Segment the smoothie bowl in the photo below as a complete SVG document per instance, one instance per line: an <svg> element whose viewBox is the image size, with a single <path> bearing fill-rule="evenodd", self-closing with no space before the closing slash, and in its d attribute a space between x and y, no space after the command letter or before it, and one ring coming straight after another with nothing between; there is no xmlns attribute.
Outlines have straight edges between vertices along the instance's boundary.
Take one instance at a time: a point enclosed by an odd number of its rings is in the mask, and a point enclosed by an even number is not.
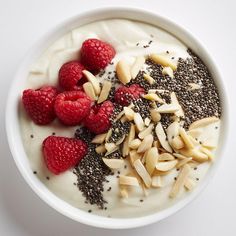
<svg viewBox="0 0 236 236"><path fill-rule="evenodd" d="M122 8L110 8L82 14L62 24L44 37L28 54L17 73L9 94L6 117L6 124L9 144L17 166L28 183L41 198L56 210L73 219L90 225L107 228L131 228L153 223L172 214L190 202L203 188L211 177L219 161L227 131L225 116L227 113L226 98L220 76L217 69L209 56L196 39L180 27L157 15L143 10Z"/></svg>

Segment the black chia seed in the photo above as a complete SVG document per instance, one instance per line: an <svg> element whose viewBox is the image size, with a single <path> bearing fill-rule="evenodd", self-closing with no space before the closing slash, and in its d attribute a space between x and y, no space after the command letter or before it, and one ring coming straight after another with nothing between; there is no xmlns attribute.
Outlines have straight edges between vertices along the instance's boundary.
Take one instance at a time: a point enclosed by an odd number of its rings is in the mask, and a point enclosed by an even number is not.
<svg viewBox="0 0 236 236"><path fill-rule="evenodd" d="M34 173L36 176L37 172L38 171L33 171L33 175Z"/></svg>
<svg viewBox="0 0 236 236"><path fill-rule="evenodd" d="M29 136L32 138L34 138L34 135L32 134Z"/></svg>
<svg viewBox="0 0 236 236"><path fill-rule="evenodd" d="M47 176L46 179L49 180L50 180L50 177Z"/></svg>

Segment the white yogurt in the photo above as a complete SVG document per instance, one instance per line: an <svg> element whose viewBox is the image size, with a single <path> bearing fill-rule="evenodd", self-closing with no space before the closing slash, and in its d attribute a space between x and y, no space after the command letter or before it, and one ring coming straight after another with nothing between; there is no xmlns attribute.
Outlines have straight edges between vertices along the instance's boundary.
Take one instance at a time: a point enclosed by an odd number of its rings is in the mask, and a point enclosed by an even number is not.
<svg viewBox="0 0 236 236"><path fill-rule="evenodd" d="M116 19L117 20L108 20L92 23L79 28L72 31L58 40L47 49L44 53L33 65L25 84L25 88L38 88L44 85L56 85L58 82L58 72L60 67L66 62L71 60L78 59L79 51L83 41L88 38L98 38L107 42L113 45L116 51L116 55L113 60L114 64L107 66L105 73L101 79L106 78L108 71L115 71L115 66L118 60L125 58L128 63L132 63L137 55L146 55L152 53L161 53L166 54L167 49L169 52L168 57L174 57L176 64L179 57L184 59L189 57L186 46L177 39L168 33L151 25L133 21ZM174 169L171 174L163 178L163 187L158 189L152 189L148 190L148 197L144 197L141 188L137 188L132 191L128 199L120 199L119 192L118 179L115 174L114 176L108 176L109 183L104 183L104 198L108 201L107 210L99 210L97 206L93 206L84 203L85 199L82 194L75 185L77 178L70 170L57 176L50 173L47 169L44 162L41 149L43 140L54 132L58 136L73 137L76 127L64 127L56 121L49 125L45 126L39 126L34 124L25 113L23 107L20 110L20 118L22 137L32 170L36 170L38 178L55 194L70 204L74 206L87 211L91 209L94 214L115 217L137 217L153 213L166 208L185 196L189 192L183 191L174 199L169 199L169 193L174 179L179 173ZM203 137L213 138L217 144L220 129L215 130L214 126L219 124L213 124L203 131ZM191 173L192 177L202 179L210 166L209 162L198 166L198 169ZM127 174L129 169L120 169L121 174ZM142 47L147 44L151 39L153 42L146 48ZM112 187L111 191L107 191L108 187ZM30 138L32 133L35 138ZM48 176L50 180L45 179ZM143 202L139 201L143 198Z"/></svg>

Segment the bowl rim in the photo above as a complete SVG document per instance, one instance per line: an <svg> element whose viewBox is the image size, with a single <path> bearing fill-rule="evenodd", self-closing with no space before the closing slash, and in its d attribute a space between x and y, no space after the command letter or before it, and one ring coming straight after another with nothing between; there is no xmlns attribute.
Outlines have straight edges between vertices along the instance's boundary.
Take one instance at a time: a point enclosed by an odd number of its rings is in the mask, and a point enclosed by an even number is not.
<svg viewBox="0 0 236 236"><path fill-rule="evenodd" d="M63 21L47 33L36 43L31 48L24 58L11 84L7 100L6 107L5 123L8 142L11 152L17 167L27 183L40 198L50 206L60 213L76 221L92 226L103 228L118 229L122 229L139 227L159 221L175 213L189 203L199 195L209 182L216 170L222 158L222 154L225 147L228 135L228 100L226 90L218 68L202 43L186 29L167 18L152 11L134 7L121 7L116 6L108 7L98 8L84 12ZM88 213L74 207L69 204L55 195L48 189L28 171L22 162L20 157L28 159L24 150L22 140L20 140L19 121L17 117L19 94L16 95L16 91L19 90L17 80L28 67L29 63L32 62L33 55L37 48L41 49L42 45L50 44L65 33L61 33L62 29L71 30L71 26L79 20L90 23L96 20L114 18L124 18L132 20L137 20L152 24L147 18L155 20L157 23L155 25L169 32L189 46L192 42L205 58L200 57L206 63L211 65L209 69L215 75L214 79L217 85L220 95L223 112L222 121L223 133L221 127L220 138L222 142L218 150L217 160L209 170L204 179L194 191L183 199L168 208L153 214L148 215L136 218L108 218ZM83 23L79 26L86 24L87 23ZM186 37L184 41L182 37ZM94 18L94 20L89 19Z"/></svg>

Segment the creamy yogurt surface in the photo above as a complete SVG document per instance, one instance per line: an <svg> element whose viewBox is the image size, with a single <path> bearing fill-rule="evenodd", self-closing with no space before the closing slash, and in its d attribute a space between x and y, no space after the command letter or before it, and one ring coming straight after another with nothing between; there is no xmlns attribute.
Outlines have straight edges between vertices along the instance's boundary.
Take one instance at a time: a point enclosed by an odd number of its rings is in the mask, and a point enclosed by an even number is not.
<svg viewBox="0 0 236 236"><path fill-rule="evenodd" d="M148 189L145 197L141 187L132 188L128 198L124 199L120 198L117 171L112 175L107 177L108 183L104 182L104 199L108 202L106 210L101 210L96 205L85 204L85 199L76 185L77 177L71 169L59 175L54 175L49 172L44 162L42 152L42 142L48 136L54 134L57 136L73 137L77 127L67 127L62 125L56 120L52 123L46 126L39 126L33 123L27 115L22 107L20 110L20 120L22 137L28 158L33 171L37 171L37 176L53 193L73 206L87 211L91 209L94 214L101 215L108 217L120 218L136 217L151 214L166 208L172 205L190 193L182 189L180 193L175 199L169 198L169 194L174 182L174 178L179 174L178 170L174 169L167 175L163 177L163 186L159 188ZM119 60L125 58L131 65L137 56L142 55L147 55L152 53L165 54L168 50L168 55L177 64L178 58L186 59L190 56L185 45L173 36L163 30L148 24L121 19L112 19L92 23L73 30L52 44L32 66L25 84L25 88L31 88L36 89L44 85L57 85L58 81L58 72L61 66L66 62L78 59L79 51L84 40L91 38L97 38L112 44L116 51L116 55L113 60L113 64L109 64L106 68L103 76L99 77L101 81L108 76L108 72L115 71L115 66ZM210 138L217 144L220 130L220 121L206 127L198 138L203 141ZM200 182L212 164L208 162L197 165L197 169L191 172L191 176L196 182ZM122 168L118 171L124 175L130 172L129 168ZM143 71L147 70L144 66Z"/></svg>

